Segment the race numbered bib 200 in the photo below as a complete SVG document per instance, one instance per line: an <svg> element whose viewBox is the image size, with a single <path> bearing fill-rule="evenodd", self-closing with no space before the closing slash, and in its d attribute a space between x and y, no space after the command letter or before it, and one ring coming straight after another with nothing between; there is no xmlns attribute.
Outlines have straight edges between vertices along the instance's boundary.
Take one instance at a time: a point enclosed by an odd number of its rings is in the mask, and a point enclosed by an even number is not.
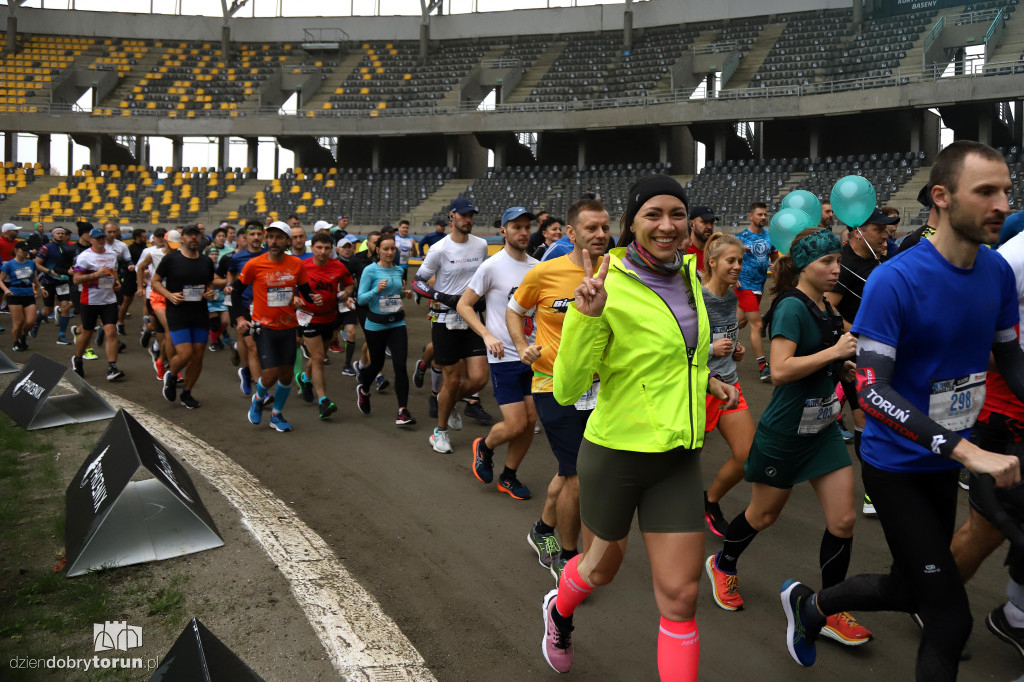
<svg viewBox="0 0 1024 682"><path fill-rule="evenodd" d="M182 290L183 300L186 302L198 302L202 300L205 292L205 286L201 285L185 285Z"/></svg>
<svg viewBox="0 0 1024 682"><path fill-rule="evenodd" d="M402 309L401 297L398 295L381 295L378 299L379 312L382 314L389 314L397 312Z"/></svg>
<svg viewBox="0 0 1024 682"><path fill-rule="evenodd" d="M16 268L14 271L14 279L23 281L31 279L32 272L31 268L27 267L22 268Z"/></svg>
<svg viewBox="0 0 1024 682"><path fill-rule="evenodd" d="M590 388L574 405L574 408L579 411L589 411L596 408L597 397L600 386L600 380L595 378Z"/></svg>
<svg viewBox="0 0 1024 682"><path fill-rule="evenodd" d="M267 303L269 307L283 307L290 306L293 297L292 292L292 287L279 287L275 288L268 288L267 293Z"/></svg>
<svg viewBox="0 0 1024 682"><path fill-rule="evenodd" d="M930 388L929 417L941 426L952 431L960 431L973 426L984 403L986 391L985 386L987 372L981 372L952 379L933 381Z"/></svg>
<svg viewBox="0 0 1024 682"><path fill-rule="evenodd" d="M819 433L835 420L839 408L838 397L833 393L830 397L809 399L805 401L798 428L797 433L801 435L811 435Z"/></svg>
<svg viewBox="0 0 1024 682"><path fill-rule="evenodd" d="M468 323L459 315L453 311L449 311L446 316L444 321L448 330L464 330L468 329Z"/></svg>

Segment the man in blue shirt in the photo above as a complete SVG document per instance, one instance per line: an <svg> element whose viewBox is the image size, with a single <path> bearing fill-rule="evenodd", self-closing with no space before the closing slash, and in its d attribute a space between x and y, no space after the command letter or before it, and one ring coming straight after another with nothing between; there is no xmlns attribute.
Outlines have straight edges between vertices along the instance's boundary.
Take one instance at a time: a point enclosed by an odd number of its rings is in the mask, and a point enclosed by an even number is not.
<svg viewBox="0 0 1024 682"><path fill-rule="evenodd" d="M958 141L940 152L930 175L931 197L938 214L935 235L877 267L867 281L852 332L859 336L857 362L857 398L868 418L861 445L863 481L877 511L894 561L889 575L859 575L817 593L792 579L783 586L783 605L788 621L787 642L790 653L802 666L814 664L815 639L827 615L848 610L894 610L918 614L924 626L916 663L916 680L955 680L962 648L970 633L972 618L961 575L950 549L956 516L959 467L993 476L1001 488L1020 481L1019 459L983 450L966 440L984 401L984 388L990 353L1014 394L1024 397L1024 354L1017 340L1018 309L1015 276L1006 261L991 249L978 247L995 244L1009 207L1007 195L1012 187L1006 162L996 150L976 142Z"/></svg>
<svg viewBox="0 0 1024 682"><path fill-rule="evenodd" d="M425 256L428 248L445 237L445 231L447 227L447 223L442 220L435 221L435 232L425 235L420 241L420 254Z"/></svg>
<svg viewBox="0 0 1024 682"><path fill-rule="evenodd" d="M773 255L776 251L766 229L768 222L767 205L762 202L755 202L750 205L749 228L736 235L744 245L743 264L738 284L735 291L743 318L740 322L750 326L750 346L757 360L761 381L766 384L770 379L770 370L765 357L761 335L763 325L760 309L760 304L768 272L771 266Z"/></svg>

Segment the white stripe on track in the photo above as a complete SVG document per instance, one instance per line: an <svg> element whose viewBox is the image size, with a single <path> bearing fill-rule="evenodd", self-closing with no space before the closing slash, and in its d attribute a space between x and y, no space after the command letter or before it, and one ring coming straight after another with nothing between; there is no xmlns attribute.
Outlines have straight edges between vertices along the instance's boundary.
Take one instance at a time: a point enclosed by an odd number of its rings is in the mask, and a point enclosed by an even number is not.
<svg viewBox="0 0 1024 682"><path fill-rule="evenodd" d="M327 544L287 506L253 476L226 455L178 426L119 396L100 390L101 395L116 409L123 408L208 480L241 513L242 521L289 583L296 598L327 652L333 665L343 679L355 682L436 682L421 655L375 600L345 569Z"/></svg>

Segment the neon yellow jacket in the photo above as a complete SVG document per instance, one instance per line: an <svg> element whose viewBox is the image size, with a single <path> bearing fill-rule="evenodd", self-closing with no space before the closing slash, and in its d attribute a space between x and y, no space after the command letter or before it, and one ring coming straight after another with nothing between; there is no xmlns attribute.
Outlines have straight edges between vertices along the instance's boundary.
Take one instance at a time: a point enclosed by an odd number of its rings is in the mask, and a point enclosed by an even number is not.
<svg viewBox="0 0 1024 682"><path fill-rule="evenodd" d="M609 296L601 317L586 317L571 304L564 322L560 346L554 364L553 390L555 399L563 405L571 405L590 388L595 372L601 381L596 407L584 432L588 441L608 448L644 452L663 452L679 447L700 448L704 441L710 328L696 271L696 256L684 256L682 274L688 278L697 309L698 331L697 347L689 358L680 325L666 303L624 264L625 249L614 249L605 286Z"/></svg>

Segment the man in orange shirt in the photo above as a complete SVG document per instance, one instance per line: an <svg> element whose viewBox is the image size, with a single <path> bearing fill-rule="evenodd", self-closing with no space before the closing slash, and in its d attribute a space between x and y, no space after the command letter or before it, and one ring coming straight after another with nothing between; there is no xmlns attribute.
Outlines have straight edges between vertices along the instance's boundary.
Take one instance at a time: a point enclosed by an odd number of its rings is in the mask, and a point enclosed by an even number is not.
<svg viewBox="0 0 1024 682"><path fill-rule="evenodd" d="M292 302L297 289L307 299L319 306L324 303L321 295L313 292L308 283L308 275L299 258L285 253L291 242L289 225L277 220L265 230L268 252L248 261L237 278L244 284L251 286L253 299L251 323L242 317L238 318L236 325L239 334L245 334L251 327L260 361L261 371L248 415L251 424L261 424L264 400L274 385L274 397L270 426L280 432L293 430L283 415L283 407L291 390L292 372L297 349L296 336L298 325ZM232 290L233 306L241 305L241 286Z"/></svg>

